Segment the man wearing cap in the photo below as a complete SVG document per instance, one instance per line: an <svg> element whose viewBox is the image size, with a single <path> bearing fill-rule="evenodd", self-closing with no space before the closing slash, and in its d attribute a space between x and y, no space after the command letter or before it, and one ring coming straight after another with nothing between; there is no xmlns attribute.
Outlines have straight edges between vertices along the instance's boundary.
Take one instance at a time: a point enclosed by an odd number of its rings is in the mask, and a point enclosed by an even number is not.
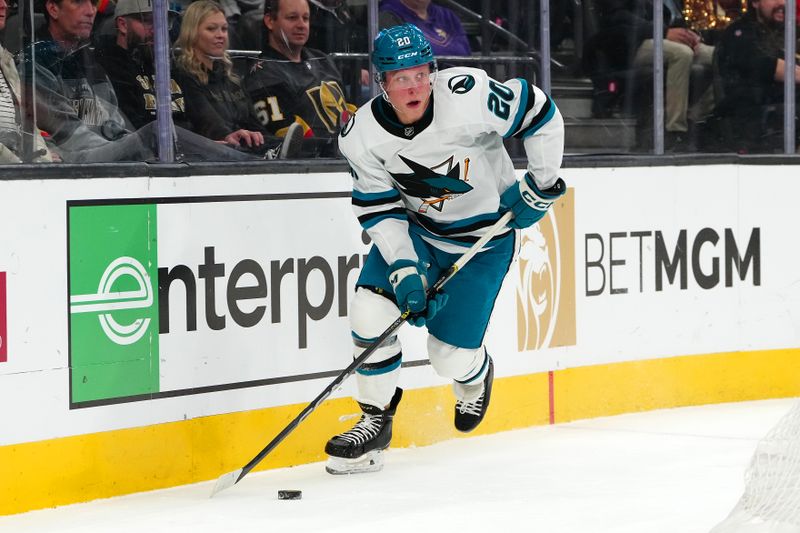
<svg viewBox="0 0 800 533"><path fill-rule="evenodd" d="M116 33L112 36L102 36L95 52L96 59L105 69L116 92L121 110L135 128L140 128L156 119L155 72L153 49L153 25L152 0L119 0L114 11ZM181 88L175 80L171 79L170 84L172 117L176 125L185 126L186 122L183 94Z"/></svg>

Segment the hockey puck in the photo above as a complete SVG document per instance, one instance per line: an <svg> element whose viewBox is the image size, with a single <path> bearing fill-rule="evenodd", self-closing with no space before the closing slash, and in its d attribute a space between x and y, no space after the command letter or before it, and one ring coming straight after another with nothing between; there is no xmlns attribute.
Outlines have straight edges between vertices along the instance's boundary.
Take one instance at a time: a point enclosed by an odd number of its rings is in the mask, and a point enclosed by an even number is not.
<svg viewBox="0 0 800 533"><path fill-rule="evenodd" d="M302 498L302 490L278 490L278 498L281 500L298 500Z"/></svg>

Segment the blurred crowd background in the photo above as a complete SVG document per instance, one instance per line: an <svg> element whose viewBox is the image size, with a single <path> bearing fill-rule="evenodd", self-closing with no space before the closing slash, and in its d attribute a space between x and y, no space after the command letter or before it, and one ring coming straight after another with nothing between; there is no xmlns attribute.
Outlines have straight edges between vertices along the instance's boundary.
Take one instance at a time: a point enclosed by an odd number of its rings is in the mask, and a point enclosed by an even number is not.
<svg viewBox="0 0 800 533"><path fill-rule="evenodd" d="M797 8L779 0L550 0L545 4L528 0L293 0L47 0L0 2L0 163L104 163L122 161L241 161L339 157L336 140L340 126L378 91L369 60L371 42L378 29L408 21L420 27L432 43L441 70L455 65L482 68L499 81L523 76L551 94L566 120L566 154L629 153L795 153L798 142L795 122L797 93L785 83L800 80L796 42ZM521 155L520 147L511 143L511 155Z"/></svg>

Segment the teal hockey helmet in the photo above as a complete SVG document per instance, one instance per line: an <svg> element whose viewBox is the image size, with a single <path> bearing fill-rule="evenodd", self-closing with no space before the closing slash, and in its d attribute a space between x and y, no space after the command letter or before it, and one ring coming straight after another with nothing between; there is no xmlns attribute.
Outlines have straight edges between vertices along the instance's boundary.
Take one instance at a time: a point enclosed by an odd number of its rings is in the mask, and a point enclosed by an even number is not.
<svg viewBox="0 0 800 533"><path fill-rule="evenodd" d="M436 70L436 63L430 43L418 27L410 23L389 27L379 32L374 41L372 56L372 62L379 76L386 72L414 67L432 63L432 70Z"/></svg>

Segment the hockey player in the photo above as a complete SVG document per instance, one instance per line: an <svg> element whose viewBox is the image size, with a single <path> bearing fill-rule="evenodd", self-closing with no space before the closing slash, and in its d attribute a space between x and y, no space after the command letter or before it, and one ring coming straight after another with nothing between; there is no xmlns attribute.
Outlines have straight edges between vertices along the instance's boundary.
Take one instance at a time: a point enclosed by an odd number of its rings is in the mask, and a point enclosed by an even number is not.
<svg viewBox="0 0 800 533"><path fill-rule="evenodd" d="M438 72L430 44L417 26L406 24L382 30L376 37L372 57L382 94L369 101L347 122L340 133L339 146L350 165L353 178L352 204L358 219L374 243L358 279L349 314L356 357L404 311L411 310L410 323L428 328L427 350L431 365L439 375L452 380L455 398L454 427L465 433L477 427L486 414L492 389L493 363L482 342L498 292L515 254L515 231L535 224L567 189L558 175L563 153L563 119L551 98L525 80L515 79L500 84L478 68L452 68ZM357 371L357 400L364 414L352 429L328 440L325 450L330 457L326 470L335 474L379 470L382 466L381 451L390 445L392 422L403 391L397 387L402 355L397 336L388 339ZM508 229L500 233L451 280L446 291L425 299L428 280L434 281L508 209L514 213ZM529 163L524 178L519 181L502 139L511 137L522 138Z"/></svg>

